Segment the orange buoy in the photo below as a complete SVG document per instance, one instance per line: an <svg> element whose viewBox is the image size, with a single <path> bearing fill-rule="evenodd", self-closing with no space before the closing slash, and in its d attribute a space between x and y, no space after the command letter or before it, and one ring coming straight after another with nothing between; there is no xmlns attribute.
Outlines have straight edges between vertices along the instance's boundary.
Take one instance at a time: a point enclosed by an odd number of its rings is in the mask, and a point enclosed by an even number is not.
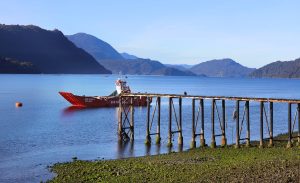
<svg viewBox="0 0 300 183"><path fill-rule="evenodd" d="M18 107L22 107L24 105L20 102L16 102L15 106Z"/></svg>

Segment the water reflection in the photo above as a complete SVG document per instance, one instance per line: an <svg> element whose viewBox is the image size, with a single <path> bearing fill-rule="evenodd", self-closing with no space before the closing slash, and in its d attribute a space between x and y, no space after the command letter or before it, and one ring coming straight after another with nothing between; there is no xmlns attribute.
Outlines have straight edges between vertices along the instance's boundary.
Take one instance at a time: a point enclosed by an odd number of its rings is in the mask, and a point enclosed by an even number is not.
<svg viewBox="0 0 300 183"><path fill-rule="evenodd" d="M157 144L156 147L156 154L160 154L161 152L161 144Z"/></svg>
<svg viewBox="0 0 300 183"><path fill-rule="evenodd" d="M183 144L179 144L181 145L178 145L178 152L182 152L183 150Z"/></svg>
<svg viewBox="0 0 300 183"><path fill-rule="evenodd" d="M117 158L124 158L130 156L128 157L132 157L136 156L134 154L134 141L129 141L130 140L126 141L118 141L117 146Z"/></svg>
<svg viewBox="0 0 300 183"><path fill-rule="evenodd" d="M173 146L167 146L167 152L170 153L172 152Z"/></svg>
<svg viewBox="0 0 300 183"><path fill-rule="evenodd" d="M151 155L151 145L145 145L145 155L148 155L146 156Z"/></svg>
<svg viewBox="0 0 300 183"><path fill-rule="evenodd" d="M75 106L70 106L68 107L63 109L63 114L62 112L63 116L67 116L71 115L75 112L86 110L87 110L87 108Z"/></svg>
<svg viewBox="0 0 300 183"><path fill-rule="evenodd" d="M139 146L135 146L134 141L126 140L128 141L118 141L117 146L117 152L116 157L119 158L136 157L135 152L140 151L141 145L140 143L136 144ZM170 147L160 144L152 144L150 145L144 145L144 153L143 155L147 156L151 155L155 155L163 153L171 153L175 151L176 151L174 148L178 148L176 149L180 152L184 150L184 146L183 145L179 145L174 147Z"/></svg>

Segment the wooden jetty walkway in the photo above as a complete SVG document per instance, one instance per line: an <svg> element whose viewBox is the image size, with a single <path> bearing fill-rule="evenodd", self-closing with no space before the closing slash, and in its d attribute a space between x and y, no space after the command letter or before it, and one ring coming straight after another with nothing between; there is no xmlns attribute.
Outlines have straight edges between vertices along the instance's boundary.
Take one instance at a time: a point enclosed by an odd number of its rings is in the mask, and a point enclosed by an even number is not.
<svg viewBox="0 0 300 183"><path fill-rule="evenodd" d="M146 137L145 144L150 145L151 143L151 136L156 136L155 143L159 144L161 141L161 98L168 98L168 146L172 146L172 139L174 134L178 134L178 144L183 145L182 122L182 99L190 99L192 108L192 117L191 124L192 128L191 141L191 148L196 147L196 138L200 136L200 146L206 146L206 142L204 135L205 131L204 126L204 102L211 102L211 147L216 148L216 137L221 136L221 146L227 146L227 141L225 124L226 108L226 101L235 101L235 107L234 118L236 122L236 135L235 146L239 149L241 141L246 141L246 146L250 146L251 133L250 132L250 109L249 102L256 102L260 103L260 135L259 146L263 148L265 139L269 141L268 146L273 146L273 103L286 103L288 108L287 121L287 130L288 134L287 143L287 148L292 147L294 138L298 138L298 146L300 143L300 99L261 98L243 97L209 96L188 95L166 94L141 93L132 93L128 94L122 94L119 100L118 123L118 135L119 141L134 140L134 109L133 102L135 97L147 97L146 131ZM220 124L220 128L221 134L215 134L215 124L217 120ZM244 120L246 123L246 137L241 139L241 133L243 129ZM293 136L296 121L298 121L298 131L297 136ZM296 105L296 110L293 120L292 117L292 105ZM267 128L268 132L268 137L264 139L264 128ZM152 132L152 128L155 119L156 123L156 128L155 132ZM153 111L151 112L150 102L155 103ZM266 111L265 103L269 103L269 112ZM221 111L220 113L216 104L221 103ZM240 104L244 105L244 112L240 110ZM176 130L172 129L173 122L177 126ZM178 106L176 109L174 103L176 99ZM200 106L196 109L196 103ZM198 127L198 121L200 121L200 127ZM242 121L240 117L241 112L242 112ZM263 126L265 121L266 127ZM156 113L156 119L154 118Z"/></svg>

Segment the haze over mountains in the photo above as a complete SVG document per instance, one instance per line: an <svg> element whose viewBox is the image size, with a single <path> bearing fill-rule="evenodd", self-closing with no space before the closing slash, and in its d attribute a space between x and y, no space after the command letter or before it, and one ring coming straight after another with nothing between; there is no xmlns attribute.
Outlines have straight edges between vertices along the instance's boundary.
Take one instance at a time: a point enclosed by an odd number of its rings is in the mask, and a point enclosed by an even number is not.
<svg viewBox="0 0 300 183"><path fill-rule="evenodd" d="M122 55L121 55L109 44L91 35L84 33L76 33L78 34L70 35L66 35L67 38L75 44L78 48L82 48L83 49L90 54L97 60L102 59L123 59Z"/></svg>
<svg viewBox="0 0 300 183"><path fill-rule="evenodd" d="M129 54L125 52L124 52L122 53L121 54L124 59L133 60L137 59L139 58L134 55Z"/></svg>
<svg viewBox="0 0 300 183"><path fill-rule="evenodd" d="M217 59L204 62L194 65L180 64L176 65L172 64L163 64L159 62L148 59L143 59L136 56L126 53L119 54L115 54L117 51L110 46L111 50L107 49L108 55L112 55L109 57L97 57L98 62L116 74L120 72L120 71L125 74L150 75L179 75L177 76L193 75L213 77L275 77L277 76L269 75L265 75L261 76L256 72L262 69L257 70L254 68L249 68L244 66L229 58L221 59ZM77 46L82 48L88 52L93 55L94 53L90 52L89 47L93 47L96 51L97 46L86 45L89 44L95 44L99 46L98 49L101 49L100 43L107 44L107 43L93 36L84 33L84 37L80 39L82 42L73 41ZM273 70L269 70L268 72L278 76L277 77L300 77L295 74L280 74L277 70L281 68L277 67ZM295 66L294 70L300 69L300 66ZM83 39L95 39L89 42ZM285 73L291 71L291 69L286 69ZM116 55L117 55L119 59L116 59ZM80 37L80 34L75 34ZM85 42L85 44L81 43ZM120 57L124 57L120 59Z"/></svg>
<svg viewBox="0 0 300 183"><path fill-rule="evenodd" d="M119 73L120 71L124 74L149 75L167 75L188 76L192 75L214 77L273 77L300 78L300 59L284 62L278 61L267 65L259 69L250 68L243 66L230 58L207 61L196 65L178 64L162 64L161 62L148 59L144 59L129 53L120 53L109 44L94 36L84 33L80 33L66 36L58 30L49 31L33 25L24 26L16 25L8 25L0 24L0 73L19 73L72 74L102 74Z"/></svg>
<svg viewBox="0 0 300 183"><path fill-rule="evenodd" d="M193 67L195 65L181 64L165 64L166 66L178 69L179 70L186 71Z"/></svg>
<svg viewBox="0 0 300 183"><path fill-rule="evenodd" d="M157 61L155 61L148 59L143 59L127 53L120 54L111 46L107 43L91 35L80 33L76 34L67 36L76 46L83 49L87 52L94 56L99 63L117 75L120 71L124 74L151 75L172 75L183 76L196 75L188 71L182 71L174 68L170 68Z"/></svg>
<svg viewBox="0 0 300 183"><path fill-rule="evenodd" d="M116 74L120 72L124 74L139 75L154 75L183 76L192 76L196 75L191 72L187 71L183 71L165 66L165 65L157 61L155 61L148 59L129 59L125 60L99 60L100 63L104 66L112 71L112 72Z"/></svg>

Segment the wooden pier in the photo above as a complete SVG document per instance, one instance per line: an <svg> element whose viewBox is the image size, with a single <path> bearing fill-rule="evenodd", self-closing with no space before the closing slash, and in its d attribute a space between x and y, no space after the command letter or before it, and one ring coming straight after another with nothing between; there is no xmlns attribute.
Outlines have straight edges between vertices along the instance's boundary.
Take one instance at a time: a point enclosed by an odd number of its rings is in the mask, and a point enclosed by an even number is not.
<svg viewBox="0 0 300 183"><path fill-rule="evenodd" d="M170 148L172 145L172 139L175 134L178 134L178 145L183 145L182 122L182 99L191 99L192 119L190 123L192 128L191 141L190 143L192 148L196 147L196 138L199 137L201 147L207 146L205 136L204 137L205 130L204 126L205 120L204 102L211 102L211 139L210 148L216 148L216 137L221 136L221 146L226 146L227 142L225 122L226 118L226 101L235 101L235 106L234 117L236 124L235 147L239 148L241 144L241 141L245 141L245 146L250 146L251 133L250 132L250 102L258 102L260 107L259 134L260 134L259 147L264 147L264 141L269 141L268 146L272 147L274 145L273 132L273 126L274 120L273 115L273 103L286 103L288 108L287 121L287 128L286 130L288 134L287 143L287 148L293 147L293 139L297 139L297 144L300 145L300 100L296 99L264 98L238 97L214 96L179 95L173 94L162 94L140 93L133 93L129 94L121 94L119 101L118 124L118 136L120 141L134 140L134 108L133 104L134 98L141 97L147 97L146 131L145 144L149 146L152 142L152 136L155 136L155 143L160 145L161 139L161 98L168 98L168 140L167 144ZM246 123L246 137L242 138L241 135L243 130L244 122ZM216 130L216 122L219 122L220 130L221 134L215 134ZM292 115L292 106L296 105L296 111L294 117ZM264 129L268 129L268 137L264 137ZM151 113L150 103L154 104L154 108ZM268 115L265 104L269 104L269 110ZM244 104L244 110L240 112L240 106ZM298 131L297 135L293 137L294 131ZM298 124L298 130L295 129L296 121ZM221 105L221 110L220 112L217 105ZM156 128L153 132L153 127L156 123ZM178 106L176 109L174 100ZM175 131L173 126L173 125L175 125Z"/></svg>

